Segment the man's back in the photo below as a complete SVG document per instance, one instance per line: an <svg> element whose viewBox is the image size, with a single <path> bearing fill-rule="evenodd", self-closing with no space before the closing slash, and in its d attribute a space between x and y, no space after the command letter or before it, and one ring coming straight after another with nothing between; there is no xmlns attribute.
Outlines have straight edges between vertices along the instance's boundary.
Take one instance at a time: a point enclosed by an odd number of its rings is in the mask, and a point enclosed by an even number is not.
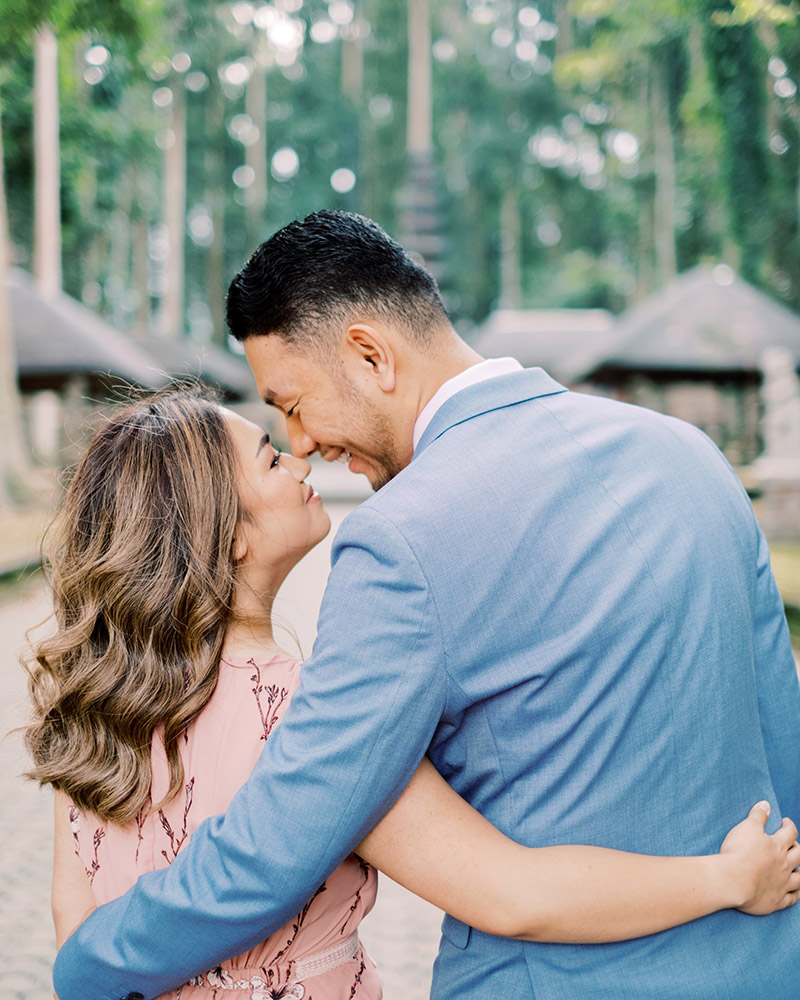
<svg viewBox="0 0 800 1000"><path fill-rule="evenodd" d="M225 816L203 824L167 872L145 876L131 892L88 920L63 949L55 970L60 996L116 999L134 989L151 996L257 941L291 917L399 795L426 750L455 787L499 827L527 845L579 842L668 854L715 852L725 832L759 799L770 798L774 818L798 814L800 696L783 613L749 503L728 466L706 438L688 425L620 404L570 393L536 369L489 380L455 394L434 415L409 466L347 519L336 539L317 640L290 709ZM799 973L799 909L759 919L728 911L667 933L624 944L576 947L528 944L480 934L447 918L433 985L436 999L606 997L621 1000L755 1000L793 995Z"/></svg>
<svg viewBox="0 0 800 1000"><path fill-rule="evenodd" d="M643 410L558 389L542 372L500 378L453 397L434 418L409 469L367 503L349 530L363 535L372 512L390 520L409 544L436 606L447 678L445 708L429 754L453 786L503 831L524 844L590 843L656 855L715 853L724 834L758 798L769 797L775 814L800 815L800 755L796 738L800 701L782 609L769 572L766 550L744 491L714 446L693 427ZM617 945L572 947L499 941L447 918L434 989L435 997L483 997L489 983L513 996L673 997L704 998L784 995L800 970L796 949L800 913L788 911L762 921L728 911L665 934ZM348 528L336 543L347 546Z"/></svg>

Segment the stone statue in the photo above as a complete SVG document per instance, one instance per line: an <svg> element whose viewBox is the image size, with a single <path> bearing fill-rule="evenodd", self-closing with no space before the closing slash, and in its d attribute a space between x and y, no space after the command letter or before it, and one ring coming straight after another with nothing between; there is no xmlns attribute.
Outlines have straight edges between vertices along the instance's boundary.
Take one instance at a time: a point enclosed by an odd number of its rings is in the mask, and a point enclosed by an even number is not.
<svg viewBox="0 0 800 1000"><path fill-rule="evenodd" d="M797 375L794 356L783 347L771 347L761 356L763 417L762 427L764 451L751 468L760 497L757 502L757 514L762 527L769 538L796 541L800 538L800 380Z"/></svg>
<svg viewBox="0 0 800 1000"><path fill-rule="evenodd" d="M763 375L762 387L764 452L756 463L758 478L800 478L800 380L797 375L793 355L784 347L771 347L762 354L760 364Z"/></svg>

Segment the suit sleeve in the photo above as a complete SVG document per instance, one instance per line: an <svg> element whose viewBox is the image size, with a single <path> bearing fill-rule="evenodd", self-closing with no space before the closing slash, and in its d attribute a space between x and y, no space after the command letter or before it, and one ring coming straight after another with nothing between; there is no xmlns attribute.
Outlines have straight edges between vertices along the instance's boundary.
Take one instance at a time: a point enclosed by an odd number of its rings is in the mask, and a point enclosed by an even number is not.
<svg viewBox="0 0 800 1000"><path fill-rule="evenodd" d="M287 713L267 743L250 777L234 798L226 814L205 821L169 868L143 876L126 895L98 909L67 942L57 957L53 981L60 1000L114 1000L136 991L149 1000L260 942L299 911L333 869L383 816L404 788L426 750L445 706L445 666L436 608L420 566L403 536L378 512L362 506L345 521L334 544L333 567L321 610L318 638Z"/></svg>
<svg viewBox="0 0 800 1000"><path fill-rule="evenodd" d="M759 542L754 627L754 653L759 712L764 745L773 786L781 814L790 817L796 822L800 822L800 741L796 722L800 717L800 687L781 598L771 570L768 546L763 534L759 531Z"/></svg>

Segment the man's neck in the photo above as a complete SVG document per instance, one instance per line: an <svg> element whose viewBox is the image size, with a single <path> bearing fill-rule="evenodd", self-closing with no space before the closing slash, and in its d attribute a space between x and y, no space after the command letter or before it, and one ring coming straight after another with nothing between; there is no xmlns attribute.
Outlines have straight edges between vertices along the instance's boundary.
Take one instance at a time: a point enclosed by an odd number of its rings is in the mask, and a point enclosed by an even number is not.
<svg viewBox="0 0 800 1000"><path fill-rule="evenodd" d="M425 373L425 378L420 387L414 419L416 420L436 393L446 382L479 363L486 360L454 333L454 342L438 362L433 364Z"/></svg>

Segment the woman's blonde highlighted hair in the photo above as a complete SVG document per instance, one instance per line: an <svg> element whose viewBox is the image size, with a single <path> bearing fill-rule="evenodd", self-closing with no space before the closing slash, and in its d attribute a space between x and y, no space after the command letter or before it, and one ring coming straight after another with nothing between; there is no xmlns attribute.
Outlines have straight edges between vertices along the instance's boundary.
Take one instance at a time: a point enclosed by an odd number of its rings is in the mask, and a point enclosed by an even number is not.
<svg viewBox="0 0 800 1000"><path fill-rule="evenodd" d="M184 778L178 747L181 735L214 693L226 627L230 621L234 583L233 541L241 510L236 481L236 452L218 403L198 390L180 386L118 409L95 435L74 472L46 547L58 631L35 645L27 663L34 717L26 731L26 745L35 763L28 776L64 791L79 808L122 825L150 805L152 736L161 726L171 776L167 800L179 792Z"/></svg>

